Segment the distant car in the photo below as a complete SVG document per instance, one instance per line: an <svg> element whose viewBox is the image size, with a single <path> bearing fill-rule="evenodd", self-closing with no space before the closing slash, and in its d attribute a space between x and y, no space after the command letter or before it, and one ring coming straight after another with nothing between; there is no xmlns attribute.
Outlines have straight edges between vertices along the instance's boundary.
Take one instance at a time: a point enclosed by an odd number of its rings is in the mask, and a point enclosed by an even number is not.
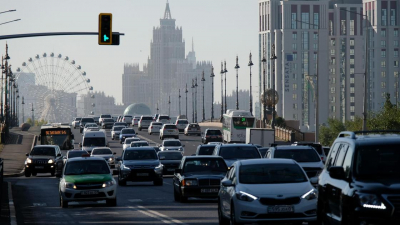
<svg viewBox="0 0 400 225"><path fill-rule="evenodd" d="M65 156L63 156L64 166L67 160L72 158L81 157L85 155L89 155L90 154L86 151L80 150L69 150Z"/></svg>
<svg viewBox="0 0 400 225"><path fill-rule="evenodd" d="M160 129L161 129L163 124L160 122L153 122L150 124L150 128L149 126L148 131L149 135L152 135L154 133L160 133Z"/></svg>
<svg viewBox="0 0 400 225"><path fill-rule="evenodd" d="M164 124L160 130L160 132L159 136L161 140L164 140L166 138L172 138L179 139L179 132L177 126L173 124Z"/></svg>
<svg viewBox="0 0 400 225"><path fill-rule="evenodd" d="M63 163L63 160L60 148L58 145L37 145L32 148L31 152L26 154L27 158L25 161L25 170L24 168L25 177L30 177L31 175L35 176L39 173L51 173L52 176L55 176L56 170L62 168L62 166L59 166L59 163Z"/></svg>
<svg viewBox="0 0 400 225"><path fill-rule="evenodd" d="M175 150L180 151L183 155L184 153L185 148L184 150L185 145L182 144L180 140L168 139L166 140L164 140L160 146L159 144L160 151L164 151Z"/></svg>
<svg viewBox="0 0 400 225"><path fill-rule="evenodd" d="M132 120L132 124L131 122L132 126L138 126L138 123L140 119L140 116L134 116Z"/></svg>
<svg viewBox="0 0 400 225"><path fill-rule="evenodd" d="M171 118L167 115L159 115L158 120L157 118L156 122L160 122L164 124L170 124L171 122Z"/></svg>
<svg viewBox="0 0 400 225"><path fill-rule="evenodd" d="M131 146L129 145L133 142L137 141L141 141L141 139L137 137L132 137L134 138L126 138L123 144L123 150L124 150L129 147Z"/></svg>
<svg viewBox="0 0 400 225"><path fill-rule="evenodd" d="M189 197L204 198L217 198L220 187L220 182L225 176L228 170L227 165L221 157L215 156L184 156L179 168L175 170L173 181L174 201L186 202Z"/></svg>
<svg viewBox="0 0 400 225"><path fill-rule="evenodd" d="M87 122L88 123L95 123L94 119L91 117L84 117L82 118L81 119L81 120L79 124L80 126L80 133L83 133L83 130Z"/></svg>
<svg viewBox="0 0 400 225"><path fill-rule="evenodd" d="M216 145L214 144L208 144L206 145L199 145L197 148L195 155L212 155Z"/></svg>
<svg viewBox="0 0 400 225"><path fill-rule="evenodd" d="M219 145L216 145L215 149L214 150L213 155L220 156L223 158L228 166L229 167L235 162L238 160L253 159L257 159L262 158L260 153L256 147L254 145L250 144L223 144Z"/></svg>
<svg viewBox="0 0 400 225"><path fill-rule="evenodd" d="M151 116L141 116L141 117L138 123L138 130L141 131L143 129L148 129L149 125L150 127L151 122L153 122L153 117Z"/></svg>
<svg viewBox="0 0 400 225"><path fill-rule="evenodd" d="M180 120L176 120L175 124L177 127L179 131L180 132L184 132L184 130L189 123L187 119L178 119Z"/></svg>
<svg viewBox="0 0 400 225"><path fill-rule="evenodd" d="M317 151L320 156L321 160L325 163L326 159L326 156L324 151L322 145L318 143L308 142L293 142L295 143L291 145L298 146L298 145L303 146L311 146Z"/></svg>
<svg viewBox="0 0 400 225"><path fill-rule="evenodd" d="M112 140L117 139L119 139L119 135L120 135L122 129L127 128L124 126L113 126L112 130L111 131L111 136Z"/></svg>
<svg viewBox="0 0 400 225"><path fill-rule="evenodd" d="M125 126L123 127L128 128L128 124L124 122L116 122L112 125L115 126Z"/></svg>
<svg viewBox="0 0 400 225"><path fill-rule="evenodd" d="M128 124L129 126L132 122L133 117L130 115L124 115L122 119L122 122L124 122Z"/></svg>
<svg viewBox="0 0 400 225"><path fill-rule="evenodd" d="M130 147L138 147L149 146L149 143L146 141L133 141L132 143L131 141Z"/></svg>
<svg viewBox="0 0 400 225"><path fill-rule="evenodd" d="M96 116L93 117L93 118L96 124L99 125L100 125L99 120L100 117Z"/></svg>
<svg viewBox="0 0 400 225"><path fill-rule="evenodd" d="M100 116L99 121L98 121L100 125L101 125L104 119L107 118L112 119L112 118L110 114L103 114L101 115Z"/></svg>
<svg viewBox="0 0 400 225"><path fill-rule="evenodd" d="M101 123L101 127L105 129L110 129L112 128L114 124L114 120L111 118L104 118Z"/></svg>
<svg viewBox="0 0 400 225"><path fill-rule="evenodd" d="M329 155L330 147L328 146L323 146L323 149L326 156L328 156Z"/></svg>
<svg viewBox="0 0 400 225"><path fill-rule="evenodd" d="M219 224L238 224L279 223L283 222L293 224L303 224L303 222L308 222L308 224L316 224L317 199L318 191L311 185L309 180L303 170L294 160L286 159L278 159L274 160L264 159L257 159L255 160L243 160L235 162L231 167L230 170L221 182L221 188L218 195L218 210Z"/></svg>
<svg viewBox="0 0 400 225"><path fill-rule="evenodd" d="M115 156L113 156L117 153L110 151L112 150L108 147L98 147L93 149L91 153L91 157L100 157L105 159L110 167L111 168L115 168Z"/></svg>
<svg viewBox="0 0 400 225"><path fill-rule="evenodd" d="M206 144L211 141L222 142L223 140L222 134L220 130L218 129L213 129L207 128L204 133L201 134L203 134L202 139L202 143Z"/></svg>
<svg viewBox="0 0 400 225"><path fill-rule="evenodd" d="M174 151L172 150L170 151L163 151L158 152L158 154L160 161L163 166L163 175L167 175L174 174L175 171L179 166L183 157L182 152L178 151Z"/></svg>
<svg viewBox="0 0 400 225"><path fill-rule="evenodd" d="M191 123L189 124L188 124L184 130L184 135L188 136L189 135L194 135L201 136L201 129L199 125L195 123Z"/></svg>
<svg viewBox="0 0 400 225"><path fill-rule="evenodd" d="M82 134L83 135L88 131L98 131L99 129L99 128L96 123L87 123L85 126L83 131Z"/></svg>
<svg viewBox="0 0 400 225"><path fill-rule="evenodd" d="M122 144L125 140L127 138L132 137L136 137L136 133L134 129L132 128L124 128L123 130L122 128L120 135L119 134L120 144Z"/></svg>
<svg viewBox="0 0 400 225"><path fill-rule="evenodd" d="M73 128L75 129L80 126L80 122L81 118L80 117L76 117L76 119L75 117L72 123Z"/></svg>
<svg viewBox="0 0 400 225"><path fill-rule="evenodd" d="M154 185L159 186L163 186L163 167L160 161L154 148L152 147L129 147L123 151L122 157L118 158L119 162L118 179L118 183L121 187L127 185L127 181L139 182L148 181L153 181Z"/></svg>

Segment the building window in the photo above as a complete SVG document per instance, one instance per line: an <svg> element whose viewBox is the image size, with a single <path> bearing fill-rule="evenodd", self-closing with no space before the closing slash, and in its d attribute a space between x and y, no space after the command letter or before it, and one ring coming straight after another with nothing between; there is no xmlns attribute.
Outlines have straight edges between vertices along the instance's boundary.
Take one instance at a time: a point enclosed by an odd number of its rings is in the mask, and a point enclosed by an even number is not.
<svg viewBox="0 0 400 225"><path fill-rule="evenodd" d="M350 112L354 112L355 111L355 107L354 106L350 106Z"/></svg>
<svg viewBox="0 0 400 225"><path fill-rule="evenodd" d="M292 87L293 87L293 91L297 90L297 84L293 84Z"/></svg>
<svg viewBox="0 0 400 225"><path fill-rule="evenodd" d="M313 44L313 49L316 50L318 49L318 44L316 43Z"/></svg>
<svg viewBox="0 0 400 225"><path fill-rule="evenodd" d="M302 29L309 29L309 23L310 25L309 17L309 13L307 12L302 12L301 17L302 15L302 24L301 22L302 26L301 24Z"/></svg>
<svg viewBox="0 0 400 225"><path fill-rule="evenodd" d="M399 66L399 62L400 61L396 60L394 62L394 67L398 67Z"/></svg>
<svg viewBox="0 0 400 225"><path fill-rule="evenodd" d="M335 84L336 82L336 78L334 78L336 77L332 78L332 84Z"/></svg>
<svg viewBox="0 0 400 225"><path fill-rule="evenodd" d="M381 42L381 47L386 47L386 42L387 41L383 40Z"/></svg>
<svg viewBox="0 0 400 225"><path fill-rule="evenodd" d="M386 30L385 29L381 29L381 37L386 37Z"/></svg>
<svg viewBox="0 0 400 225"><path fill-rule="evenodd" d="M292 46L293 50L297 50L297 43L292 43Z"/></svg>
<svg viewBox="0 0 400 225"><path fill-rule="evenodd" d="M350 102L354 102L353 103L355 102L355 97L350 97Z"/></svg>
<svg viewBox="0 0 400 225"><path fill-rule="evenodd" d="M396 9L393 9L393 7L390 11L390 24L391 26L395 26L397 25L396 22Z"/></svg>
<svg viewBox="0 0 400 225"><path fill-rule="evenodd" d="M293 79L296 80L297 78L297 74L293 74Z"/></svg>
<svg viewBox="0 0 400 225"><path fill-rule="evenodd" d="M386 76L386 72L384 71L381 72L381 77L385 78Z"/></svg>
<svg viewBox="0 0 400 225"><path fill-rule="evenodd" d="M335 39L331 39L330 44L332 45L330 46L335 46Z"/></svg>
<svg viewBox="0 0 400 225"><path fill-rule="evenodd" d="M292 18L291 23L291 29L297 29L297 13L291 13L291 20Z"/></svg>
<svg viewBox="0 0 400 225"><path fill-rule="evenodd" d="M381 88L386 88L386 82L381 82Z"/></svg>
<svg viewBox="0 0 400 225"><path fill-rule="evenodd" d="M350 83L354 83L355 82L355 78L353 77L350 78Z"/></svg>
<svg viewBox="0 0 400 225"><path fill-rule="evenodd" d="M296 121L298 119L297 114L293 114L293 117Z"/></svg>
<svg viewBox="0 0 400 225"><path fill-rule="evenodd" d="M335 65L336 63L336 62L335 58L331 58L331 63L330 61L331 65Z"/></svg>
<svg viewBox="0 0 400 225"><path fill-rule="evenodd" d="M335 56L335 50L333 49L331 49L331 55L334 56Z"/></svg>
<svg viewBox="0 0 400 225"><path fill-rule="evenodd" d="M297 63L294 63L293 65L293 69L296 70L297 70ZM296 60L297 58L297 53L296 55Z"/></svg>
<svg viewBox="0 0 400 225"><path fill-rule="evenodd" d="M383 26L387 26L387 9L381 9L381 25Z"/></svg>
<svg viewBox="0 0 400 225"><path fill-rule="evenodd" d="M398 77L399 73L398 71L394 71L394 77Z"/></svg>
<svg viewBox="0 0 400 225"><path fill-rule="evenodd" d="M351 121L354 121L355 120L355 116L351 115L350 118Z"/></svg>
<svg viewBox="0 0 400 225"><path fill-rule="evenodd" d="M394 40L394 46L397 47L399 46L399 44L398 40Z"/></svg>
<svg viewBox="0 0 400 225"><path fill-rule="evenodd" d="M335 96L332 96L331 101L333 103L335 103Z"/></svg>
<svg viewBox="0 0 400 225"><path fill-rule="evenodd" d="M295 94L297 93L293 94L293 100L297 100L297 94Z"/></svg>
<svg viewBox="0 0 400 225"><path fill-rule="evenodd" d="M355 33L354 24L354 20L350 20L350 35L354 35Z"/></svg>
<svg viewBox="0 0 400 225"><path fill-rule="evenodd" d="M297 33L292 33L292 36L293 40L297 40Z"/></svg>
<svg viewBox="0 0 400 225"><path fill-rule="evenodd" d="M309 48L309 43L308 32L306 31L304 32L302 32L302 42L303 42L302 44L303 50L308 50Z"/></svg>
<svg viewBox="0 0 400 225"><path fill-rule="evenodd" d="M331 87L331 93L335 93L335 87Z"/></svg>
<svg viewBox="0 0 400 225"><path fill-rule="evenodd" d="M354 87L350 87L350 93L355 93L354 90L355 92L355 88Z"/></svg>
<svg viewBox="0 0 400 225"><path fill-rule="evenodd" d="M354 39L350 39L350 46L354 46L355 44L355 40Z"/></svg>
<svg viewBox="0 0 400 225"><path fill-rule="evenodd" d="M314 25L314 29L318 29L319 27L319 13L314 13L314 19L313 23Z"/></svg>
<svg viewBox="0 0 400 225"><path fill-rule="evenodd" d="M386 50L381 50L381 57L384 58L386 57Z"/></svg>
<svg viewBox="0 0 400 225"><path fill-rule="evenodd" d="M293 109L297 109L297 103L294 103L293 105Z"/></svg>
<svg viewBox="0 0 400 225"><path fill-rule="evenodd" d="M337 73L334 72L336 72L335 68L333 68L332 67L331 72L333 75Z"/></svg>
<svg viewBox="0 0 400 225"><path fill-rule="evenodd" d="M398 57L400 55L398 53L400 52L398 50L394 50L394 57Z"/></svg>
<svg viewBox="0 0 400 225"><path fill-rule="evenodd" d="M381 61L381 67L384 68L386 67L386 61Z"/></svg>
<svg viewBox="0 0 400 225"><path fill-rule="evenodd" d="M355 72L354 68L350 68L349 72L351 73L349 74L354 74Z"/></svg>
<svg viewBox="0 0 400 225"><path fill-rule="evenodd" d="M350 64L353 65L354 65L354 59L350 59Z"/></svg>
<svg viewBox="0 0 400 225"><path fill-rule="evenodd" d="M333 112L334 114L335 110L335 106L331 106L331 112Z"/></svg>
<svg viewBox="0 0 400 225"><path fill-rule="evenodd" d="M398 37L398 30L394 30L394 37Z"/></svg>
<svg viewBox="0 0 400 225"><path fill-rule="evenodd" d="M293 53L293 60L297 60L297 53Z"/></svg>
<svg viewBox="0 0 400 225"><path fill-rule="evenodd" d="M350 55L354 55L355 51L354 49L350 49Z"/></svg>
<svg viewBox="0 0 400 225"><path fill-rule="evenodd" d="M318 33L314 33L313 37L315 41L316 40L318 39Z"/></svg>

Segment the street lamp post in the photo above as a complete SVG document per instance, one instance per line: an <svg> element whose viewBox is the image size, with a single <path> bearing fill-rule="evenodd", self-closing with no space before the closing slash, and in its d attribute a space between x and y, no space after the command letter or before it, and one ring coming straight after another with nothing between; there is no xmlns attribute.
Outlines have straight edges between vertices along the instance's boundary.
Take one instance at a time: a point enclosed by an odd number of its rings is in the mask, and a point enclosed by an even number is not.
<svg viewBox="0 0 400 225"><path fill-rule="evenodd" d="M224 92L223 87L223 77L224 73L223 66L223 62L221 62L221 72L220 70L221 78L221 110L220 121L222 122L223 117L224 101L224 97L223 92L224 94L223 90Z"/></svg>
<svg viewBox="0 0 400 225"><path fill-rule="evenodd" d="M211 122L213 121L214 117L214 106L213 108L214 104L214 79L215 75L214 72L214 68L212 65L212 69L210 77L212 78L212 99L211 104L212 102L211 109Z"/></svg>
<svg viewBox="0 0 400 225"><path fill-rule="evenodd" d="M195 101L194 101L195 99L194 94L195 90L194 90L195 88L194 79L192 79L192 87L191 85L192 91L192 120L194 124L195 122Z"/></svg>
<svg viewBox="0 0 400 225"><path fill-rule="evenodd" d="M32 105L32 110L31 108L32 116L32 126L36 126L35 125L34 112L33 103L31 103Z"/></svg>
<svg viewBox="0 0 400 225"><path fill-rule="evenodd" d="M238 63L238 55L236 58L236 67L235 65L236 73L236 96L237 94L236 98L237 96L236 101L236 110L239 110L239 102L238 95L239 97L238 88L238 71L240 67Z"/></svg>
<svg viewBox="0 0 400 225"><path fill-rule="evenodd" d="M204 123L205 119L205 100L204 95L205 97L204 88L204 84L206 80L205 79L204 75L204 71L203 69L201 81L202 81L202 93L203 97L202 95L203 105L202 116L202 120Z"/></svg>
<svg viewBox="0 0 400 225"><path fill-rule="evenodd" d="M159 110L158 103L157 101L157 106L156 111L157 109L157 114L159 114Z"/></svg>
<svg viewBox="0 0 400 225"><path fill-rule="evenodd" d="M17 96L15 97L17 97L16 112L16 126L19 126L19 99L20 97L18 93Z"/></svg>
<svg viewBox="0 0 400 225"><path fill-rule="evenodd" d="M262 61L263 65L263 91L262 98L263 108L263 122L261 124L262 126L260 127L265 128L266 126L267 119L266 114L266 75L265 66L267 59L266 61L265 54L265 48L263 52L263 57Z"/></svg>
<svg viewBox="0 0 400 225"><path fill-rule="evenodd" d="M250 102L249 104L250 114L253 115L253 114L252 105L253 107L252 98L252 84L251 86L252 78L252 74L251 69L254 64L253 64L252 60L252 56L251 51L249 57L249 61L248 65L250 69L250 100L249 98Z"/></svg>
<svg viewBox="0 0 400 225"><path fill-rule="evenodd" d="M3 89L4 79L3 74L5 73L4 69L5 69L4 63L4 59L2 55L2 60L1 71L2 69L1 76L1 92L2 94L3 93ZM4 122L4 116L3 112L4 112L3 96L1 93L1 106L0 105L1 109L0 108L1 112L1 122Z"/></svg>
<svg viewBox="0 0 400 225"><path fill-rule="evenodd" d="M186 82L186 87L185 91L186 101L185 108L186 106L186 114L184 115L188 116L188 112L187 101L187 95L188 91L187 87L187 83Z"/></svg>
<svg viewBox="0 0 400 225"><path fill-rule="evenodd" d="M227 89L226 84L226 75L227 77L226 73L228 72L226 68L226 61L224 61L224 66L225 80L225 103L224 101L225 105L225 110L224 111L226 114L227 108L227 97L226 93Z"/></svg>
<svg viewBox="0 0 400 225"><path fill-rule="evenodd" d="M272 109L272 117L271 128L274 129L275 129L275 103L276 105L275 98L275 61L277 58L275 54L275 44L273 44L272 47L272 54L270 59L272 60L272 87L273 93L272 100L273 98Z"/></svg>
<svg viewBox="0 0 400 225"><path fill-rule="evenodd" d="M24 107L25 103L24 100L24 96L22 96L22 104L21 102L22 106L22 123L24 123Z"/></svg>
<svg viewBox="0 0 400 225"><path fill-rule="evenodd" d="M171 104L170 97L169 95L168 103L169 107L169 111L168 115L170 116L170 106Z"/></svg>
<svg viewBox="0 0 400 225"><path fill-rule="evenodd" d="M195 123L197 123L198 116L197 115L197 89L198 85L197 80L197 76L195 79Z"/></svg>
<svg viewBox="0 0 400 225"><path fill-rule="evenodd" d="M181 99L180 88L179 90L179 97L178 95L179 101L179 115L181 115Z"/></svg>

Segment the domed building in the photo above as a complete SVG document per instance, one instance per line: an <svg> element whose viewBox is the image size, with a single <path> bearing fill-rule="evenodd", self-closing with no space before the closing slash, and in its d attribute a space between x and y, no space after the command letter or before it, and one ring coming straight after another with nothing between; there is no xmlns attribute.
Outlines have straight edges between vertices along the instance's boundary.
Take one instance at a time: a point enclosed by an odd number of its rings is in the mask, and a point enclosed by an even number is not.
<svg viewBox="0 0 400 225"><path fill-rule="evenodd" d="M149 107L145 104L141 103L135 103L137 104L132 104L127 107L124 111L123 115L133 115L131 116L138 115L151 115L151 111Z"/></svg>

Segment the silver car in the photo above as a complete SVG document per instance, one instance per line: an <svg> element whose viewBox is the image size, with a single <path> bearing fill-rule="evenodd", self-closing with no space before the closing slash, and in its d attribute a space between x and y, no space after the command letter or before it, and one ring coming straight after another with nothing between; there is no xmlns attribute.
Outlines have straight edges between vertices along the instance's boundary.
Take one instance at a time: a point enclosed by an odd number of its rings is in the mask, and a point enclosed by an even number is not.
<svg viewBox="0 0 400 225"><path fill-rule="evenodd" d="M113 155L117 154L115 152L113 153L110 148L106 147L99 147L97 148L93 148L92 152L91 153L91 157L100 157L105 159L110 167L111 168L115 168L115 156Z"/></svg>

